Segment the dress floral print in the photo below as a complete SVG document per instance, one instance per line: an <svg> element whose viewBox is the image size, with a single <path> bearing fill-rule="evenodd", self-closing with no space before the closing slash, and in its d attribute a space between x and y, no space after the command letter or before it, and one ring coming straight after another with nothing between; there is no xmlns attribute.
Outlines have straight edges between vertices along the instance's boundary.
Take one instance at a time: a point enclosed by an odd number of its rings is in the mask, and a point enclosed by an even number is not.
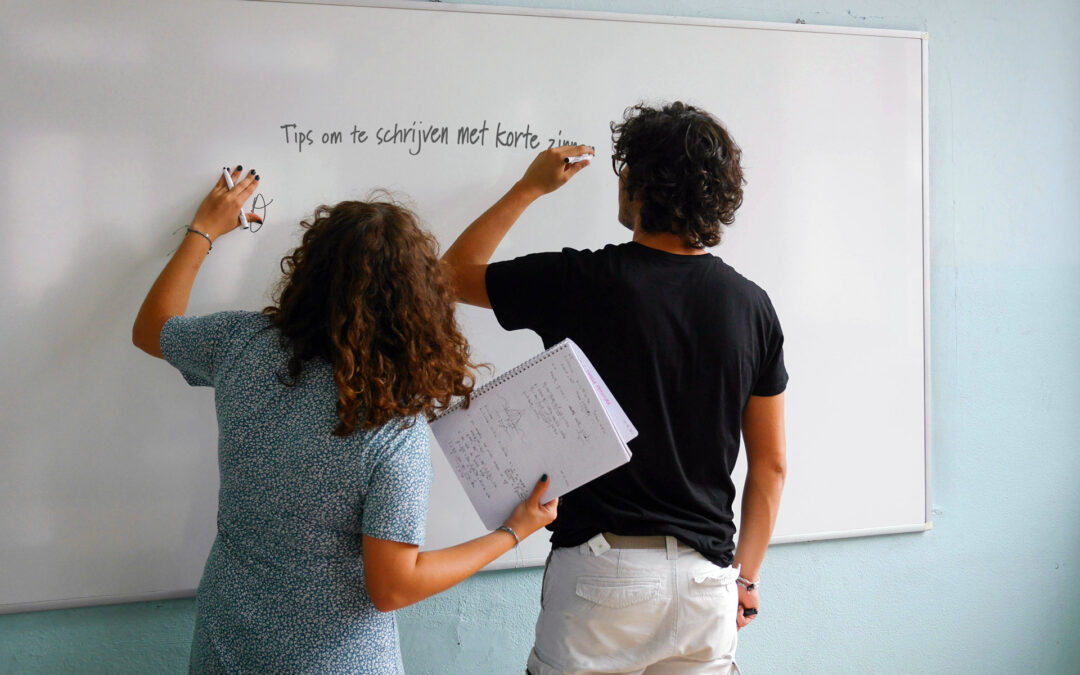
<svg viewBox="0 0 1080 675"><path fill-rule="evenodd" d="M423 542L431 473L427 423L421 418L397 420L371 431L358 430L345 439L333 436L337 392L330 365L318 360L308 362L294 387L281 383L289 354L279 345L280 334L265 315L249 312L224 312L201 317L173 317L163 327L160 344L166 360L180 371L190 385L214 387L219 433L220 487L216 537L197 592L198 607L191 656L192 673L403 673L394 614L377 611L365 591L360 535L414 544Z"/></svg>

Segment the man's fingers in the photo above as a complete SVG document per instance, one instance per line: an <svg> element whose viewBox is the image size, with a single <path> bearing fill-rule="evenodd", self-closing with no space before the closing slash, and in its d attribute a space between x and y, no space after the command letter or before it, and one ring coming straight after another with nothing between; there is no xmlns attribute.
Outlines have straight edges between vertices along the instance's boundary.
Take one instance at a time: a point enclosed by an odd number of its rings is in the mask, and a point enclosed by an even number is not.
<svg viewBox="0 0 1080 675"><path fill-rule="evenodd" d="M244 213L244 216L249 223L252 222L262 224L263 220L260 216L254 213Z"/></svg>
<svg viewBox="0 0 1080 675"><path fill-rule="evenodd" d="M581 160L583 161L568 165L567 166L566 173L571 177L572 177L589 165L591 162L591 160Z"/></svg>
<svg viewBox="0 0 1080 675"><path fill-rule="evenodd" d="M559 146L552 149L557 156L564 158L574 156L578 156L586 154L591 154L595 155L595 147L584 145Z"/></svg>

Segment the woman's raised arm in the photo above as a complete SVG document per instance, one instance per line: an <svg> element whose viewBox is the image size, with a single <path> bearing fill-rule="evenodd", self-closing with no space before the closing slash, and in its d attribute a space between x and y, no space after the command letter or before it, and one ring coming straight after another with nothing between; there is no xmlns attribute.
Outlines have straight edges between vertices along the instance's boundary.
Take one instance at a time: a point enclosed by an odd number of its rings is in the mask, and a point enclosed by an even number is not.
<svg viewBox="0 0 1080 675"><path fill-rule="evenodd" d="M135 345L152 356L162 358L160 343L161 330L168 319L185 313L194 281L200 267L215 239L240 225L237 215L253 192L260 178L253 169L241 180L242 166L238 165L231 173L234 189L227 188L224 172L200 206L180 245L151 288L143 302L132 328L132 340ZM256 214L244 214L248 221L262 222Z"/></svg>

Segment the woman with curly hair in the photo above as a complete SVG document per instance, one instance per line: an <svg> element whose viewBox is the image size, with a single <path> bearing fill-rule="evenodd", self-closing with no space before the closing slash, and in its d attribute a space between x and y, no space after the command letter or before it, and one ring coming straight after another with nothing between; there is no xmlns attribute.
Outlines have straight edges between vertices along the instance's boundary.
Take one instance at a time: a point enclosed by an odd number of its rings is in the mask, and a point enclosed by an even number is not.
<svg viewBox="0 0 1080 675"><path fill-rule="evenodd" d="M214 387L219 431L220 485L217 534L197 592L198 605L190 668L192 672L279 672L389 673L403 671L393 610L416 602L462 581L556 517L557 501L542 503L546 474L499 530L451 548L421 553L431 476L426 417L472 391L474 364L455 320L451 288L436 255L436 243L407 209L390 202L348 202L318 208L305 226L302 244L282 260L283 277L275 304L261 312L223 312L202 317L184 316L195 277L213 242L239 225L237 215L260 179L253 170L243 177L239 166L232 171L232 191L222 177L201 204L182 243L149 292L132 328L135 345L178 368L190 385Z"/></svg>

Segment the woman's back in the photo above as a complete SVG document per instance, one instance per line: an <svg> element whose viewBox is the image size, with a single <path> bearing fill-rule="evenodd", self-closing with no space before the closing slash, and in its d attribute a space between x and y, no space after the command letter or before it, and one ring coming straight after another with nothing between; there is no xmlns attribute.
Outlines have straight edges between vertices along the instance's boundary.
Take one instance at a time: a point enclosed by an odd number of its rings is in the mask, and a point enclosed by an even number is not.
<svg viewBox="0 0 1080 675"><path fill-rule="evenodd" d="M317 207L312 218L304 222L301 243L280 261L283 275L272 305L259 313L225 312L202 317L184 317L197 271L218 238L256 215L236 216L260 179L254 170L242 178L240 165L220 178L199 207L183 241L149 291L132 328L132 340L140 349L177 367L191 385L214 387L219 429L219 528L199 588L191 671L199 673L390 673L403 671L393 610L420 601L463 580L557 517L556 500L543 505L546 473L499 530L450 548L421 553L431 476L426 416L473 392L474 365L454 315L453 286L437 256L437 243L409 210L388 201L342 203Z"/></svg>
<svg viewBox="0 0 1080 675"><path fill-rule="evenodd" d="M302 672L392 672L401 666L393 615L378 612L366 594L360 550L362 534L411 544L422 544L431 474L427 427L422 417L393 421L371 430L359 429L345 437L335 436L337 389L330 364L318 359L308 361L294 383L283 384L289 355L280 345L280 333L266 316L249 312L225 312L204 317L177 317L168 321L161 334L162 353L194 385L214 386L218 419L220 479L218 533L199 587L199 608L191 668L199 672L221 669Z"/></svg>

